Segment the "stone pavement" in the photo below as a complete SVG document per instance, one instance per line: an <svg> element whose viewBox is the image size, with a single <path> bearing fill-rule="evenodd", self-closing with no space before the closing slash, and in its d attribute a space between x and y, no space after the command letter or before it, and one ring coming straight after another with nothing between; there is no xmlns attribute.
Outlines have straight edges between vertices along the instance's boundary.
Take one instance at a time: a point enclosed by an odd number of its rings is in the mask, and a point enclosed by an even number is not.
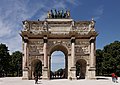
<svg viewBox="0 0 120 85"><path fill-rule="evenodd" d="M22 80L22 78L20 77L6 77L4 78L0 78L0 85L120 85L120 77L118 80L119 83L114 83L112 82L110 77L100 77L96 80L87 80L83 79L79 80L71 80L63 79L49 80L39 80L38 84L34 84L34 80Z"/></svg>

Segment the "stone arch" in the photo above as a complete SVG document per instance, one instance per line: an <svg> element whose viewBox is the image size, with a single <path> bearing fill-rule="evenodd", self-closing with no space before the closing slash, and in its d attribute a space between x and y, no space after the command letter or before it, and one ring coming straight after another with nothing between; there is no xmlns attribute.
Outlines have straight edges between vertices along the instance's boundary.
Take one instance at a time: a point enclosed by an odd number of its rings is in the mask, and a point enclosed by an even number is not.
<svg viewBox="0 0 120 85"><path fill-rule="evenodd" d="M33 79L35 75L38 75L39 79L42 75L42 61L39 59L34 59L33 61L32 59L31 66L31 78Z"/></svg>
<svg viewBox="0 0 120 85"><path fill-rule="evenodd" d="M86 71L87 61L84 59L78 59L76 62L76 75L78 79L85 79L86 75Z"/></svg>
<svg viewBox="0 0 120 85"><path fill-rule="evenodd" d="M49 57L49 61L50 63L49 63L49 67L51 69L51 55L54 51L62 51L64 54L65 55L65 73L64 74L65 74L65 78L67 78L68 75L68 53L69 51L68 51L68 48L65 45L62 45L62 44L57 44L51 47L51 49L49 50L49 55L50 57ZM50 72L49 73L50 73ZM50 74L49 74L50 75Z"/></svg>
<svg viewBox="0 0 120 85"><path fill-rule="evenodd" d="M48 55L50 55L56 50L57 51L61 51L65 54L68 54L69 52L69 50L67 46L62 44L56 44L52 46L51 46L48 52Z"/></svg>

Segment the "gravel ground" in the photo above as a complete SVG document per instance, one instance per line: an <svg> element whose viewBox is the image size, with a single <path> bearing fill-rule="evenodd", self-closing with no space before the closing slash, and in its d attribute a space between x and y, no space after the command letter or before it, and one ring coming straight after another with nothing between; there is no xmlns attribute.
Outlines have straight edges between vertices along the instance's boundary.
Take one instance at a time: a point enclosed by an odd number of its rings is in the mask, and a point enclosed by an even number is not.
<svg viewBox="0 0 120 85"><path fill-rule="evenodd" d="M22 78L20 77L7 77L3 78L0 78L0 85L120 85L120 79L119 77L118 80L119 83L114 83L112 82L110 77L97 77L97 80L88 80L84 79L78 80L73 80L63 79L49 80L40 80L39 79L38 84L35 84L34 80L22 80Z"/></svg>

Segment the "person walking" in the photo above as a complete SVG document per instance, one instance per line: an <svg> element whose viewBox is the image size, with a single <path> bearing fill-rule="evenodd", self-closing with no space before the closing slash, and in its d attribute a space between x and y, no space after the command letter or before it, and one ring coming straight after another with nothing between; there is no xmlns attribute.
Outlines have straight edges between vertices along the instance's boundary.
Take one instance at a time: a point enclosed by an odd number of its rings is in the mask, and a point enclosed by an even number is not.
<svg viewBox="0 0 120 85"><path fill-rule="evenodd" d="M118 83L117 79L118 79L117 75L114 73L112 73L112 80L114 83Z"/></svg>
<svg viewBox="0 0 120 85"><path fill-rule="evenodd" d="M39 83L38 82L38 76L35 76L35 84Z"/></svg>

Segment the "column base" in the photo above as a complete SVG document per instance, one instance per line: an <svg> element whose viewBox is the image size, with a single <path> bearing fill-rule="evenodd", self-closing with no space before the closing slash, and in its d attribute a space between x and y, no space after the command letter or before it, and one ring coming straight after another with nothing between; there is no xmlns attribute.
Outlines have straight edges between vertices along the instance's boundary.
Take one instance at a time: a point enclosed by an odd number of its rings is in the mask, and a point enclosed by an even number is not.
<svg viewBox="0 0 120 85"><path fill-rule="evenodd" d="M76 80L77 79L76 76L76 67L71 67L70 72L71 72L71 76L68 78L71 80Z"/></svg>
<svg viewBox="0 0 120 85"><path fill-rule="evenodd" d="M48 67L44 67L43 72L42 80L43 79L44 80L49 80L50 79L48 75Z"/></svg>
<svg viewBox="0 0 120 85"><path fill-rule="evenodd" d="M89 79L96 79L95 72L96 68L94 67L90 67L89 72Z"/></svg>
<svg viewBox="0 0 120 85"><path fill-rule="evenodd" d="M26 66L23 70L23 73L22 80L28 80L29 79L28 76L28 68Z"/></svg>

